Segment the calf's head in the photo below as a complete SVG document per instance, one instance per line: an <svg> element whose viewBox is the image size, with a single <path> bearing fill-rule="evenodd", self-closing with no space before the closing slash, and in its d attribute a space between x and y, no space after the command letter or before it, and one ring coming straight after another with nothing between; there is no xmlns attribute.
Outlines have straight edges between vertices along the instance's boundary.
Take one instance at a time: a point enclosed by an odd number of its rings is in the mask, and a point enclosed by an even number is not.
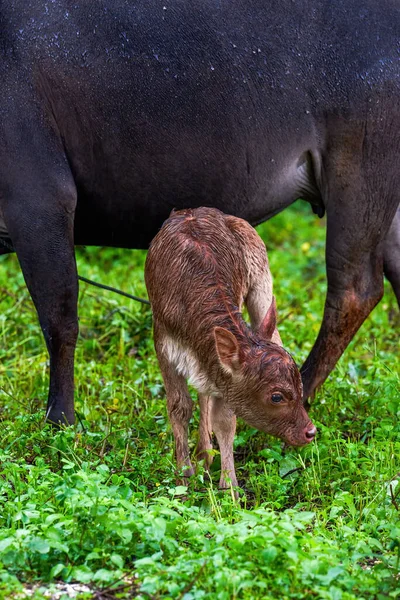
<svg viewBox="0 0 400 600"><path fill-rule="evenodd" d="M280 438L292 446L304 446L314 439L316 430L303 405L301 376L293 358L280 346L271 341L276 322L276 312L274 302L259 330L243 339L241 335L221 327L215 327L214 332L217 355L224 374L224 391L225 399L234 412L252 426Z"/></svg>

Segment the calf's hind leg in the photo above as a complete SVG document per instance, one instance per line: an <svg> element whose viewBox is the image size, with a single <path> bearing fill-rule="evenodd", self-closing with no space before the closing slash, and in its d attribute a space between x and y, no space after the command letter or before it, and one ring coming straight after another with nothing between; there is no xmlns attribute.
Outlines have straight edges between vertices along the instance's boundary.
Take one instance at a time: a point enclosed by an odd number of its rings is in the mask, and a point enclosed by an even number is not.
<svg viewBox="0 0 400 600"><path fill-rule="evenodd" d="M158 331L156 322L154 325L154 332L155 346L158 360L164 383L167 399L167 407L169 419L172 427L175 443L175 452L178 468L183 470L184 477L188 477L194 474L194 470L190 460L190 455L188 441L188 428L189 422L192 416L193 403L189 393L186 381L184 377L178 373L175 367L169 360L165 354L163 347L162 339Z"/></svg>

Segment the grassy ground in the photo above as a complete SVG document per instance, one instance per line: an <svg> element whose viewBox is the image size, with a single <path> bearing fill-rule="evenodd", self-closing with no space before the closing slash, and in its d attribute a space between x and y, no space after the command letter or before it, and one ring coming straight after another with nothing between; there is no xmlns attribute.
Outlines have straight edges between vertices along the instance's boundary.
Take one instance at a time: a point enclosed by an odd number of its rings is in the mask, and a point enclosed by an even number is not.
<svg viewBox="0 0 400 600"><path fill-rule="evenodd" d="M219 462L217 455L212 468L212 484L205 480L201 469L188 489L176 486L171 433L166 416L164 391L152 344L150 311L146 307L82 284L79 305L81 331L76 356L76 407L80 419L75 428L57 432L42 424L48 383L48 359L32 305L14 256L0 258L0 598L16 597L31 584L38 583L30 592L38 600L59 581L88 583L92 592L80 593L79 598L107 598L120 597L193 599L325 598L334 600L400 598L400 420L400 378L398 356L398 313L393 293L387 286L384 299L369 318L314 401L311 415L319 430L317 442L301 450L283 448L280 442L239 423L235 446L237 473L243 485L240 504L217 489ZM273 219L259 229L268 247L284 343L300 364L307 357L320 325L325 292L324 255L325 225L300 204ZM143 274L144 252L89 248L78 250L79 273L144 296ZM195 447L198 412L194 413L191 442Z"/></svg>

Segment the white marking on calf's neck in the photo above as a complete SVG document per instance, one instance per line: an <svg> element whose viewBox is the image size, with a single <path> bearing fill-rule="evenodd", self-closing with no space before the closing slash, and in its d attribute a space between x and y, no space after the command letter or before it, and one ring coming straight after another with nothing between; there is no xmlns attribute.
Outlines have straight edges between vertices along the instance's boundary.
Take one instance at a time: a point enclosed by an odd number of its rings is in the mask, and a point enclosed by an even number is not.
<svg viewBox="0 0 400 600"><path fill-rule="evenodd" d="M199 393L208 394L216 393L217 390L206 374L201 368L198 360L193 351L187 347L183 346L179 341L167 336L163 339L162 347L166 357L170 363L174 365L178 373L187 379L189 383L194 386Z"/></svg>

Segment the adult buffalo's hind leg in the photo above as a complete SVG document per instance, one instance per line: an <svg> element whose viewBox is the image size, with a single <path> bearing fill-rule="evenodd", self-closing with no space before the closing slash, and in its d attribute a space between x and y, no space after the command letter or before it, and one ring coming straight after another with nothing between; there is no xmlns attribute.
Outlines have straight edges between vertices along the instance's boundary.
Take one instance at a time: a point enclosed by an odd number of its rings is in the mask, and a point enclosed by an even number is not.
<svg viewBox="0 0 400 600"><path fill-rule="evenodd" d="M383 180L376 176L376 163L368 169L366 153L371 156L371 148L361 139L362 156L355 155L353 147L346 149L346 137L343 138L342 147L334 158L335 162L325 165L325 171L328 183L329 195L326 199L327 213L327 226L326 259L328 288L323 319L319 334L309 356L301 369L305 399L313 395L316 388L324 382L356 332L383 295L383 255L384 241L396 209L396 202L393 198L398 189L386 189L385 185L391 178Z"/></svg>
<svg viewBox="0 0 400 600"><path fill-rule="evenodd" d="M400 207L399 207L392 222L384 243L384 273L388 280L390 281L400 308Z"/></svg>
<svg viewBox="0 0 400 600"><path fill-rule="evenodd" d="M74 249L73 229L76 200L76 188L67 167L41 170L34 159L26 159L23 176L13 178L8 184L6 193L2 198L4 218L21 266L26 283L35 305L50 357L50 381L47 410L47 418L50 422L70 424L74 423L74 354L78 332L77 302L78 286Z"/></svg>

